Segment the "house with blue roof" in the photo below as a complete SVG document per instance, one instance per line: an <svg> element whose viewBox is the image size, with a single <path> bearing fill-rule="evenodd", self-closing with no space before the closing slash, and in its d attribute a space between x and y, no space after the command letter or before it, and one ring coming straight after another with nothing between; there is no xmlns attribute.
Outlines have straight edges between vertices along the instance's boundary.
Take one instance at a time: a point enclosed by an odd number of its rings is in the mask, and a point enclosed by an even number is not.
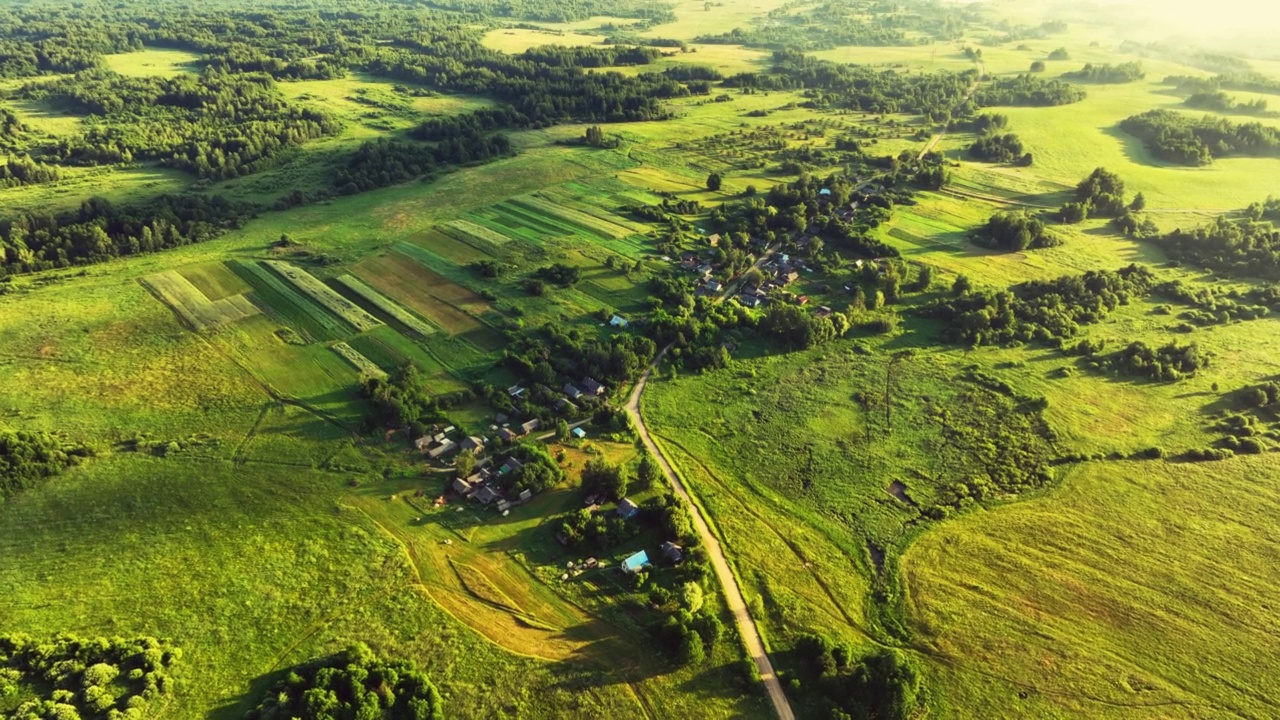
<svg viewBox="0 0 1280 720"><path fill-rule="evenodd" d="M642 550L623 560L622 567L624 572L631 574L637 573L645 567L649 566L650 562L646 551Z"/></svg>

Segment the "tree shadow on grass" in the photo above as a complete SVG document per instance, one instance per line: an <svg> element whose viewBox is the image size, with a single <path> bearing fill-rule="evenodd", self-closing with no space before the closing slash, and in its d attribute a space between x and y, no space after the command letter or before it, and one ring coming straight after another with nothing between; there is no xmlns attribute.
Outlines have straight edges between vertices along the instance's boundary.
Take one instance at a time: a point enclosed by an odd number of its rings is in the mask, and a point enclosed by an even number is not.
<svg viewBox="0 0 1280 720"><path fill-rule="evenodd" d="M284 668L259 676L251 681L247 690L238 700L230 700L208 711L205 716L206 720L242 720L246 712L255 706L271 689L278 682L287 674L290 668Z"/></svg>

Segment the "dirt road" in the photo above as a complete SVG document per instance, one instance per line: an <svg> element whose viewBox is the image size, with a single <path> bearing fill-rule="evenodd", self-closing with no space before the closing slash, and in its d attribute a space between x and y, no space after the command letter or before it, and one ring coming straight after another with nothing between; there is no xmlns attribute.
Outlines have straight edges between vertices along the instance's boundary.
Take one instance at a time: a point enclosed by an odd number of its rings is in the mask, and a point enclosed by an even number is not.
<svg viewBox="0 0 1280 720"><path fill-rule="evenodd" d="M640 412L640 400L652 372L665 354L664 349L634 387L625 408L631 417L644 444L657 460L664 474L676 492L688 503L694 526L709 554L714 571L723 589L726 602L734 617L735 623L758 670L776 714L780 720L794 720L795 717L765 649L761 635L748 610L745 599L718 540L662 450L655 443Z"/></svg>

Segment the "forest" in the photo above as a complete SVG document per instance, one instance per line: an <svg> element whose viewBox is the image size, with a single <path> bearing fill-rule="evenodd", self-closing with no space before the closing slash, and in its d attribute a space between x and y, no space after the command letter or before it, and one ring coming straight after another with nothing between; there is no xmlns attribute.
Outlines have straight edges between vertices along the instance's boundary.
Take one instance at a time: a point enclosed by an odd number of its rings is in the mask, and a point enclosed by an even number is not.
<svg viewBox="0 0 1280 720"><path fill-rule="evenodd" d="M1145 77L1141 64L1137 61L1118 65L1104 64L1095 65L1091 63L1087 63L1078 71L1063 73L1062 78L1076 82L1083 82L1101 84L1116 84L1134 82Z"/></svg>
<svg viewBox="0 0 1280 720"><path fill-rule="evenodd" d="M0 636L0 698L5 704L0 706L5 717L14 720L107 720L125 717L143 717L157 711L173 692L174 685L170 672L182 656L181 649L151 637L131 639L81 638L65 635L42 639L21 635Z"/></svg>

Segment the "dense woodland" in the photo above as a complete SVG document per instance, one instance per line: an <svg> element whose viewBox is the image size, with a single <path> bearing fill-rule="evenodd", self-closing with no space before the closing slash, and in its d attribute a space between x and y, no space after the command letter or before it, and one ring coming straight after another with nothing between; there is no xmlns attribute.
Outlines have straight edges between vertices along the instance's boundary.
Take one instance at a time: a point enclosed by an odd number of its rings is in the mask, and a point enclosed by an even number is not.
<svg viewBox="0 0 1280 720"><path fill-rule="evenodd" d="M1270 114L1268 110L1268 101L1260 98L1244 103L1238 102L1232 97L1221 91L1205 91L1192 94L1183 101L1188 108L1224 113L1229 113L1264 116Z"/></svg>
<svg viewBox="0 0 1280 720"><path fill-rule="evenodd" d="M1235 219L1221 216L1206 225L1186 231L1178 229L1160 238L1158 242L1169 256L1180 261L1239 277L1260 277L1272 280L1280 280L1280 233L1270 222L1259 222L1249 218Z"/></svg>
<svg viewBox="0 0 1280 720"><path fill-rule="evenodd" d="M9 720L112 720L120 718L152 716L173 691L173 682L168 672L181 657L181 650L154 638L79 638L63 635L47 639L37 639L22 635L0 636L0 712Z"/></svg>
<svg viewBox="0 0 1280 720"><path fill-rule="evenodd" d="M408 662L383 661L364 645L356 645L343 652L290 670L263 698L261 702L245 715L246 720L292 720L299 717L308 720L354 720L358 718L380 718L384 720L444 720L443 703L439 692L424 674Z"/></svg>
<svg viewBox="0 0 1280 720"><path fill-rule="evenodd" d="M791 48L808 51L844 46L901 46L921 43L925 37L937 40L955 40L961 36L968 20L976 15L967 9L919 0L912 0L890 4L873 0L841 1L827 0L815 3L790 3L772 11L747 27L736 27L728 32L700 36L695 40L700 43L741 45L769 49Z"/></svg>
<svg viewBox="0 0 1280 720"><path fill-rule="evenodd" d="M1119 124L1122 130L1140 139L1155 156L1165 161L1186 165L1208 165L1215 158L1232 156L1273 157L1280 155L1280 130L1256 122L1237 124L1226 119L1207 116L1197 119L1168 110L1158 109L1127 118Z"/></svg>

